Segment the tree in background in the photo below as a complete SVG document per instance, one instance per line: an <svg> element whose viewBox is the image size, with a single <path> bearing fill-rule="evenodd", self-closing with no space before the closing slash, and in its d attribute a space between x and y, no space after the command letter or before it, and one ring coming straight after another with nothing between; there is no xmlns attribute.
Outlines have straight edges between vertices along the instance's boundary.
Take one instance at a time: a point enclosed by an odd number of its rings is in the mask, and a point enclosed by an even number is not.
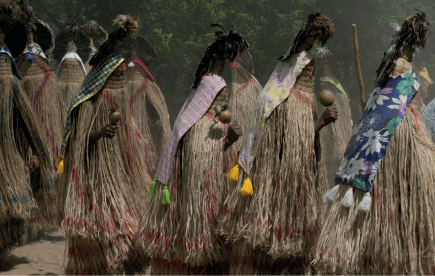
<svg viewBox="0 0 435 276"><path fill-rule="evenodd" d="M342 84L349 93L353 103L352 110L359 110L358 86L353 59L353 47L351 25L357 24L360 48L362 70L367 96L372 92L375 72L394 32L389 23L396 22L419 9L430 15L435 11L435 3L430 0L415 1L409 0L248 0L86 0L42 0L32 3L37 14L52 25L55 33L62 25L62 21L81 10L79 19L84 20L88 19L97 20L107 30L111 30L111 19L118 14L129 14L140 19L140 34L153 42L158 52L157 62L168 64L180 73L193 72L202 55L201 51L214 37L214 28L208 27L213 23L218 23L226 27L235 24L237 31L245 36L251 47L251 51L256 68L255 74L262 85L266 82L274 68L277 59L290 47L294 36L308 14L316 11L326 14L331 18L336 17L335 25L338 31L327 46L342 64L344 76ZM423 52L422 57L430 73L435 71L435 54L430 51L434 46L431 39L427 46L428 51ZM193 74L187 73L181 84L184 89L189 88L193 81Z"/></svg>

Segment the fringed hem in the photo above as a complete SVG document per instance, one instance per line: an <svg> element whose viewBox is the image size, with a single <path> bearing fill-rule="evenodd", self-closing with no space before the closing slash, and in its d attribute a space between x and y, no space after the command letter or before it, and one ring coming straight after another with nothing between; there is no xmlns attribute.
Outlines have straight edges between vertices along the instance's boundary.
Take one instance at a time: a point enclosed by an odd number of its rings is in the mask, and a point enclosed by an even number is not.
<svg viewBox="0 0 435 276"><path fill-rule="evenodd" d="M258 248L254 250L241 241L232 245L231 262L229 274L232 275L312 275L311 258L297 258L293 257L284 259L275 259L265 253L267 252Z"/></svg>
<svg viewBox="0 0 435 276"><path fill-rule="evenodd" d="M169 261L165 259L157 257L153 257L152 260L151 275L228 275L228 263L213 264L209 264L201 266L191 266L181 261L177 261L175 260Z"/></svg>
<svg viewBox="0 0 435 276"><path fill-rule="evenodd" d="M129 239L121 236L119 236L113 240L104 241L79 237L67 237L68 241L68 262L65 270L68 275L92 275L96 274L100 275L121 273L123 269L123 263L127 260L131 259L132 255L129 249L131 247Z"/></svg>
<svg viewBox="0 0 435 276"><path fill-rule="evenodd" d="M224 259L226 253L221 240L216 233L217 216L221 208L221 200L222 184L224 180L223 161L223 151L224 125L214 122L213 117L206 115L201 119L190 129L179 143L175 159L173 172L167 185L170 195L170 205L161 205L161 196L164 185L158 182L147 213L144 217L145 221L141 233L141 237L148 255L167 259L171 261L181 261L192 266L199 266L213 262L218 262Z"/></svg>
<svg viewBox="0 0 435 276"><path fill-rule="evenodd" d="M397 128L388 146L375 179L372 194L372 202L370 212L365 213L358 210L358 205L364 196L365 192L354 188L354 204L349 208L343 207L340 202L349 187L345 185L340 185L337 199L330 204L319 238L316 250L317 257L314 264L322 274L433 274L435 270L435 243L433 234L435 226L435 216L432 205L435 200L435 191L432 185L435 181L435 170L432 165L435 161L435 147L426 128L421 123L419 127L412 111L408 109L405 117ZM421 115L418 113L417 119L421 122Z"/></svg>
<svg viewBox="0 0 435 276"><path fill-rule="evenodd" d="M238 183L224 203L224 213L219 232L232 242L243 241L253 248L266 250L268 254L274 258L288 258L292 256L305 256L309 253L320 228L318 219L322 216L324 208L320 200L321 196L326 189L322 183L326 183L326 170L320 152L320 146L315 138L314 129L314 122L317 116L313 94L306 93L294 90L286 101L281 104L269 117L264 130L261 144L250 175L254 190L254 195L245 199L238 193L248 175L243 171L239 176Z"/></svg>

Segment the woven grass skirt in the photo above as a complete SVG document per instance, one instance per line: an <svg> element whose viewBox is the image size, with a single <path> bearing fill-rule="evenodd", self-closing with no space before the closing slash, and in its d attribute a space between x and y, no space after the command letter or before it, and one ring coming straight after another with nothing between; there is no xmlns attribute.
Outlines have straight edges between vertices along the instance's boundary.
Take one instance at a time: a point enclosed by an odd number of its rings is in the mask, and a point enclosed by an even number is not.
<svg viewBox="0 0 435 276"><path fill-rule="evenodd" d="M42 126L47 144L48 153L53 175L57 176L57 172L54 165L59 155L60 147L62 140L65 118L65 109L57 77L50 67L45 59L37 55L33 55L34 59L33 62L26 61L27 53L19 57L17 64L23 79L25 90L31 101ZM37 191L33 188L40 212L32 215L33 228L38 229L49 227L52 228L57 227L56 218L57 211L56 196L51 194L48 198L47 195L37 196ZM55 189L56 184L59 180L55 182L43 184L44 185L52 186L51 189ZM32 179L32 183L41 183L37 176Z"/></svg>
<svg viewBox="0 0 435 276"><path fill-rule="evenodd" d="M318 234L323 207L321 203L321 196L326 189L326 172L320 152L320 146L314 132L314 122L317 118L315 99L314 93L306 93L294 89L288 99L279 105L266 121L260 146L251 171L250 178L252 182L254 193L251 197L243 197L238 193L248 175L242 169L237 183L233 183L232 191L224 203L224 213L220 227L220 232L230 242L245 242L252 250L261 249L274 259L295 256L307 257Z"/></svg>
<svg viewBox="0 0 435 276"><path fill-rule="evenodd" d="M0 264L9 252L15 247L25 244L30 237L30 229L31 218L38 220L33 223L39 223L42 217L36 216L44 213L38 211L35 199L46 201L46 199L54 196L54 187L48 190L45 184L53 181L48 155L44 150L45 141L42 129L32 105L24 90L22 82L13 76L11 68L12 59L7 55L0 53L0 100L0 107L1 113L0 122L3 127L0 133L0 256ZM40 168L38 173L40 182L33 184L39 184L32 187L27 165L28 157L27 153L28 143L24 132L28 132L37 151L33 153L38 156L40 163Z"/></svg>
<svg viewBox="0 0 435 276"><path fill-rule="evenodd" d="M435 200L435 167L435 147L425 126L417 107L412 110L414 98L404 118L395 131L388 146L375 179L371 195L372 203L370 212L366 214L358 210L358 205L366 192L354 188L354 205L350 208L341 207L341 201L349 186L340 185L339 194L336 200L329 205L316 249L317 257L314 264L322 274L435 274L435 243L434 239L435 217L433 210L433 204Z"/></svg>
<svg viewBox="0 0 435 276"><path fill-rule="evenodd" d="M158 182L155 194L151 199L151 203L145 217L146 221L141 233L144 246L156 261L165 259L172 264L173 269L182 269L175 264L185 264L191 269L175 270L170 273L176 274L185 273L182 271L198 271L192 267L204 266L225 261L227 252L221 240L216 231L217 223L217 217L222 205L222 186L224 182L223 155L224 125L214 121L212 114L206 113L185 135L179 143L174 162L174 167L167 186L169 190L171 203L167 205L161 205L161 196L164 185Z"/></svg>
<svg viewBox="0 0 435 276"><path fill-rule="evenodd" d="M121 64L106 81L105 88L79 106L73 114L71 132L64 161L64 172L59 193L59 203L62 220L62 226L67 237L68 245L68 258L66 268L66 274L103 274L122 273L124 262L143 257L138 255L134 241L139 228L141 217L148 205L148 188L151 183L151 179L148 174L143 159L143 148L140 141L141 135L134 130L133 119L129 112L125 82L125 64ZM108 114L113 107L121 113L121 117L116 134L112 139L101 138L95 145L88 146L88 134L109 123Z"/></svg>

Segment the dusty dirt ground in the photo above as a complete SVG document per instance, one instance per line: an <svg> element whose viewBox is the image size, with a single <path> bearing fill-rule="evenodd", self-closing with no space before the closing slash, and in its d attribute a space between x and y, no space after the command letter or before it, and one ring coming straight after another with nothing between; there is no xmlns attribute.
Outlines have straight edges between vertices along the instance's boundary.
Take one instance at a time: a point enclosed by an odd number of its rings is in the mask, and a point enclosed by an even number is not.
<svg viewBox="0 0 435 276"><path fill-rule="evenodd" d="M56 231L48 231L41 234L24 246L14 249L5 261L4 265L0 267L0 275L62 275L64 270L65 242L64 233L60 230ZM150 275L150 268L148 268L144 275Z"/></svg>

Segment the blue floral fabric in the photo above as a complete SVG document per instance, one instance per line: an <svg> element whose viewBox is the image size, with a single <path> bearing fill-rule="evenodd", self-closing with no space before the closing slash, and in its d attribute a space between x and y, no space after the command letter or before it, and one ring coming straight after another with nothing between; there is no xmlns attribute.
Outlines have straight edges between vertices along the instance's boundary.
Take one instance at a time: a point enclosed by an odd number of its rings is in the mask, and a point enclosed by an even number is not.
<svg viewBox="0 0 435 276"><path fill-rule="evenodd" d="M413 69L403 74L390 77L384 86L378 85L369 99L362 115L354 130L346 149L335 179L336 183L346 184L370 193L375 177L390 140L395 130L402 120L406 112L408 105L419 88L420 84Z"/></svg>

